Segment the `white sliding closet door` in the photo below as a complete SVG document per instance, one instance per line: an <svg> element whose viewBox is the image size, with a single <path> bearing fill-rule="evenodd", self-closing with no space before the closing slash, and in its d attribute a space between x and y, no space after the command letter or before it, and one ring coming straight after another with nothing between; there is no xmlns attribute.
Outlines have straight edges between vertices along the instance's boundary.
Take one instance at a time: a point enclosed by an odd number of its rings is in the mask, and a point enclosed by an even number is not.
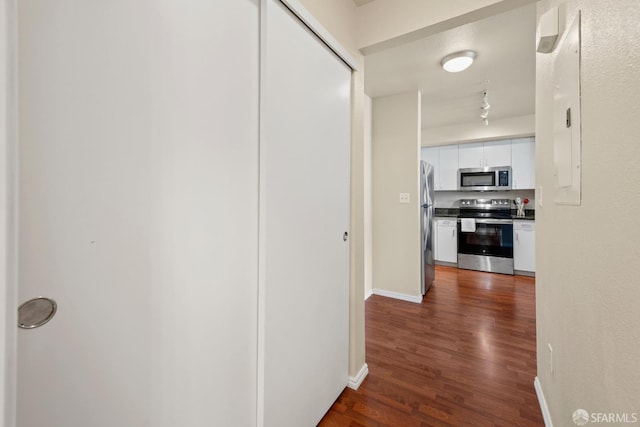
<svg viewBox="0 0 640 427"><path fill-rule="evenodd" d="M19 302L43 295L58 301L57 315L41 328L18 331L18 427L171 427L256 426L257 358L259 26L259 0L19 0L20 201Z"/></svg>
<svg viewBox="0 0 640 427"><path fill-rule="evenodd" d="M315 425L348 383L348 244L342 237L349 227L350 69L277 0L264 0L263 5L263 43L261 167L261 335L259 405L264 410L264 427L302 427Z"/></svg>

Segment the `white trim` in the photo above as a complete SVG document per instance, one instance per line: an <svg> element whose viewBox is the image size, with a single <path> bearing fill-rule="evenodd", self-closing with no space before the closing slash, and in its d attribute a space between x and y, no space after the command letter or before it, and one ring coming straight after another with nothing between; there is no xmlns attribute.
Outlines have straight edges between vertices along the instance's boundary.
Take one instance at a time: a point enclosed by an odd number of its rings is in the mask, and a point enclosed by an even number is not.
<svg viewBox="0 0 640 427"><path fill-rule="evenodd" d="M17 332L15 317L17 306L17 248L16 244L17 226L17 85L17 7L16 0L0 0L0 154L0 296L0 364L0 425L7 427L15 427L16 398Z"/></svg>
<svg viewBox="0 0 640 427"><path fill-rule="evenodd" d="M354 390L358 390L358 389L368 374L369 370L368 369L368 364L364 363L359 371L356 375L355 377L350 376L349 379L348 383L348 387Z"/></svg>
<svg viewBox="0 0 640 427"><path fill-rule="evenodd" d="M374 294L373 290L371 289L372 290L368 290L365 294L365 301L372 295Z"/></svg>
<svg viewBox="0 0 640 427"><path fill-rule="evenodd" d="M257 323L257 351L256 406L256 427L264 427L265 409L265 339L266 323L265 319L266 297L266 259L264 255L266 251L266 215L266 203L264 195L266 191L266 167L265 148L267 143L266 136L266 126L265 122L266 110L265 100L266 94L266 53L267 39L266 35L267 17L267 0L260 0L260 15L259 66L259 120L258 151L258 199L258 256Z"/></svg>
<svg viewBox="0 0 640 427"><path fill-rule="evenodd" d="M539 403L540 407L543 417L545 427L553 427L553 423L551 417L541 385L538 377L535 377L534 386Z"/></svg>
<svg viewBox="0 0 640 427"><path fill-rule="evenodd" d="M284 5L295 15L324 43L343 61L354 71L358 71L358 63L343 47L317 19L297 0L279 0Z"/></svg>
<svg viewBox="0 0 640 427"><path fill-rule="evenodd" d="M423 297L422 295L416 296L378 289L373 289L372 293L375 295L406 301L414 303L418 303L418 304L422 302Z"/></svg>

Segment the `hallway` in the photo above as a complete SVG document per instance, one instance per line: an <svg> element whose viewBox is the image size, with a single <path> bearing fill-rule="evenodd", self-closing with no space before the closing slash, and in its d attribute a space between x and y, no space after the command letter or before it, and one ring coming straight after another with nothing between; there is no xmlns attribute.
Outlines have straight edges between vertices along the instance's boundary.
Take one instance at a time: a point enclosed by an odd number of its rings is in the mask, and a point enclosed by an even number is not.
<svg viewBox="0 0 640 427"><path fill-rule="evenodd" d="M492 274L438 266L436 270L436 280L421 305L372 295L366 302L366 345L369 374L357 392L346 388L319 425L323 427L342 426L396 426L401 427L454 426L544 426L533 384L536 373L535 308L535 287L533 278Z"/></svg>

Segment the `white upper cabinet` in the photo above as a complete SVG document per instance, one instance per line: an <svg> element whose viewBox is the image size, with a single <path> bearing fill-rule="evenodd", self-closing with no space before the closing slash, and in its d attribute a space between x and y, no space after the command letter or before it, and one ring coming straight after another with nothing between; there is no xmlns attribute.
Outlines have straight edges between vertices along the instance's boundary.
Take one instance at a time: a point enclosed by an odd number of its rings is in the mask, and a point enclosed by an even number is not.
<svg viewBox="0 0 640 427"><path fill-rule="evenodd" d="M434 167L434 190L439 190L440 184L440 147L422 147L421 150L421 160L425 161L430 164Z"/></svg>
<svg viewBox="0 0 640 427"><path fill-rule="evenodd" d="M441 146L439 156L440 154L440 186L439 190L445 190L454 191L458 189L458 182L459 145L448 145L446 146Z"/></svg>
<svg viewBox="0 0 640 427"><path fill-rule="evenodd" d="M458 168L498 167L505 166L512 166L512 189L535 189L535 141L534 137L509 140L503 140L440 146L425 147L421 149L421 158L434 166L434 190L439 191L458 191Z"/></svg>
<svg viewBox="0 0 640 427"><path fill-rule="evenodd" d="M421 149L421 159L429 163L434 166L434 190L439 191L447 190L452 191L457 190L458 151L458 145L446 145L448 146L426 147Z"/></svg>
<svg viewBox="0 0 640 427"><path fill-rule="evenodd" d="M513 177L512 184L513 189L535 189L535 139L532 137L512 140L512 146L511 150L512 160L511 159Z"/></svg>
<svg viewBox="0 0 640 427"><path fill-rule="evenodd" d="M459 168L495 167L496 166L511 166L511 140L504 140L502 141L497 141L462 144L459 145Z"/></svg>
<svg viewBox="0 0 640 427"><path fill-rule="evenodd" d="M511 166L511 140L505 140L501 141L484 142L484 156L485 164L482 166L488 167Z"/></svg>
<svg viewBox="0 0 640 427"><path fill-rule="evenodd" d="M459 168L475 168L484 166L484 143L480 142L478 143L468 143L459 145Z"/></svg>

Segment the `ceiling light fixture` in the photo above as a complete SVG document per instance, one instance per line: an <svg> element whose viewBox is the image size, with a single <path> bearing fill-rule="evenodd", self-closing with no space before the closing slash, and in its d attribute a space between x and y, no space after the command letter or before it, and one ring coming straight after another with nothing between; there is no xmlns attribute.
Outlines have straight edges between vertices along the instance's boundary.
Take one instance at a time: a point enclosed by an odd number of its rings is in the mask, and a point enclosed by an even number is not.
<svg viewBox="0 0 640 427"><path fill-rule="evenodd" d="M444 57L441 61L441 65L444 70L452 73L459 72L466 70L473 62L476 56L476 51L467 50L450 54Z"/></svg>

